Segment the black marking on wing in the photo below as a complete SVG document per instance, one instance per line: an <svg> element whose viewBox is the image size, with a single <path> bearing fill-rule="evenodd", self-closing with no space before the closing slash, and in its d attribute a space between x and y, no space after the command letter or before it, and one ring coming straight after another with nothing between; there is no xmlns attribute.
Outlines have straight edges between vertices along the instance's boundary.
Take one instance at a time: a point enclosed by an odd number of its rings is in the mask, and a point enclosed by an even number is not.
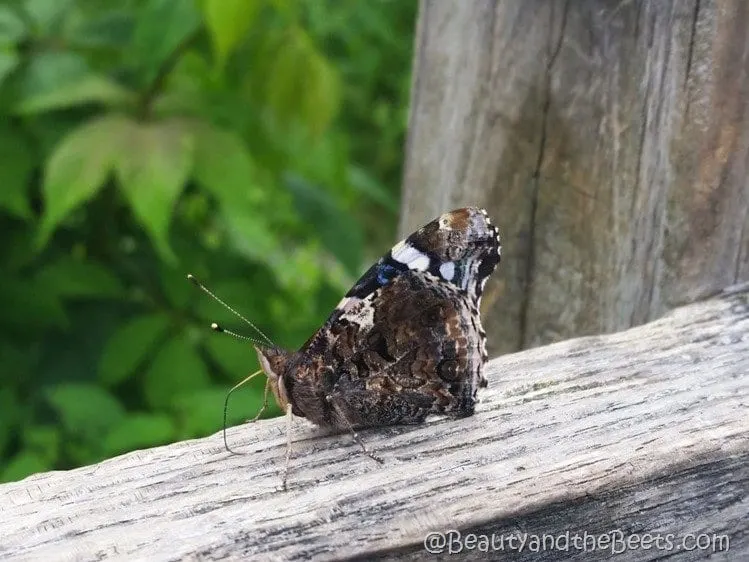
<svg viewBox="0 0 749 562"><path fill-rule="evenodd" d="M409 270L407 265L396 261L392 258L390 251L371 267L362 276L348 292L345 296L363 298L372 293L376 290L390 283L393 279Z"/></svg>

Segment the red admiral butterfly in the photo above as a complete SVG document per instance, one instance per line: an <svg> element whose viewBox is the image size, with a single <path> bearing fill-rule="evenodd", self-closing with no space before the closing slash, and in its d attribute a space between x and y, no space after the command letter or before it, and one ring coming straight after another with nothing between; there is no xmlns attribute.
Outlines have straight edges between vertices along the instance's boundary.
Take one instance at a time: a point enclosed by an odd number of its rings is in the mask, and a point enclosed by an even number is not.
<svg viewBox="0 0 749 562"><path fill-rule="evenodd" d="M483 209L468 207L445 213L397 244L371 267L345 296L322 327L297 351L288 351L271 344L254 342L263 372L267 375L266 398L269 387L291 421L291 414L306 418L320 427L349 431L364 451L375 460L382 461L368 451L355 432L356 428L421 423L431 413L463 418L474 413L477 389L488 385L482 369L486 360L485 334L480 321L479 304L485 283L500 261L500 235ZM287 467L290 451L287 447ZM215 323L212 328L222 331Z"/></svg>

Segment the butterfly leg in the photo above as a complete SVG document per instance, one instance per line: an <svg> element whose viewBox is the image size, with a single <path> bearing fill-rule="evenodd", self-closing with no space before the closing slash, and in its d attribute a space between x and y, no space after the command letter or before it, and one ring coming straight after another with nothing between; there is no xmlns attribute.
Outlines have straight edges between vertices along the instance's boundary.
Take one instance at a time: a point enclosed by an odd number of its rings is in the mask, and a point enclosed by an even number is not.
<svg viewBox="0 0 749 562"><path fill-rule="evenodd" d="M270 379L266 379L266 382L264 390L263 403L260 410L258 412L252 419L247 421L251 423L257 421L261 416L267 408L269 403L268 401L270 385Z"/></svg>
<svg viewBox="0 0 749 562"><path fill-rule="evenodd" d="M380 457L369 451L352 425L349 421L338 400L334 395L328 395L326 398L332 405L338 416L343 422L355 441L360 447L365 454L380 464L384 464L384 461Z"/></svg>
<svg viewBox="0 0 749 562"><path fill-rule="evenodd" d="M284 491L288 490L287 485L287 479L289 470L291 454L292 436L292 424L293 420L292 411L292 405L287 403L286 410L286 438L287 436L286 450L284 467L282 477L282 487Z"/></svg>
<svg viewBox="0 0 749 562"><path fill-rule="evenodd" d="M228 444L226 435L227 421L229 399L233 392L237 390L237 389L251 380L256 376L263 372L262 369L253 373L232 387L227 394L225 398L223 413L223 437L225 448L230 454L241 454L231 449ZM266 394L267 392L267 386L266 388Z"/></svg>

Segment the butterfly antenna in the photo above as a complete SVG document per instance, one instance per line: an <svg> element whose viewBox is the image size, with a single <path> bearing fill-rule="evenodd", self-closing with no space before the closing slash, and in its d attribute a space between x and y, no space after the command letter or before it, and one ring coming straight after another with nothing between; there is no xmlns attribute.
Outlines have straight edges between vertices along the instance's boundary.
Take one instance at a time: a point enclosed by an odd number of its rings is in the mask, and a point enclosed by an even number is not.
<svg viewBox="0 0 749 562"><path fill-rule="evenodd" d="M264 372L261 368L238 383L229 390L225 399L223 414L223 439L226 450L232 454L240 455L244 454L235 451L229 447L227 440L227 423L228 405L231 394L236 390L248 382L256 376Z"/></svg>
<svg viewBox="0 0 749 562"><path fill-rule="evenodd" d="M266 334L241 314L225 302L206 287L191 274L187 274L187 279L191 281L196 286L244 322L258 333L269 345L274 346L275 345ZM219 329L215 331L222 331L234 336L251 341L256 342L251 338L247 338L223 329Z"/></svg>
<svg viewBox="0 0 749 562"><path fill-rule="evenodd" d="M263 346L265 345L265 341L260 341L252 337L239 334L231 330L226 329L215 322L211 324L211 329L219 333L224 333L242 341L246 341Z"/></svg>

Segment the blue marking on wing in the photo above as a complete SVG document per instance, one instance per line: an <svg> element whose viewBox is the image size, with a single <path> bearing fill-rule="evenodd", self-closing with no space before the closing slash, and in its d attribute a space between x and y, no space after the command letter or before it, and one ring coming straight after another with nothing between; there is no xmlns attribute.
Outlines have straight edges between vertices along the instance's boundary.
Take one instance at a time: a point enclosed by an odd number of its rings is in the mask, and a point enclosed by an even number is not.
<svg viewBox="0 0 749 562"><path fill-rule="evenodd" d="M382 263L378 269L377 276L377 282L382 286L387 284L398 274L398 270L394 267L386 263Z"/></svg>
<svg viewBox="0 0 749 562"><path fill-rule="evenodd" d="M385 256L373 265L357 282L346 295L348 297L356 297L363 298L379 288L388 284L397 276L408 270L406 266L393 261L389 256Z"/></svg>

